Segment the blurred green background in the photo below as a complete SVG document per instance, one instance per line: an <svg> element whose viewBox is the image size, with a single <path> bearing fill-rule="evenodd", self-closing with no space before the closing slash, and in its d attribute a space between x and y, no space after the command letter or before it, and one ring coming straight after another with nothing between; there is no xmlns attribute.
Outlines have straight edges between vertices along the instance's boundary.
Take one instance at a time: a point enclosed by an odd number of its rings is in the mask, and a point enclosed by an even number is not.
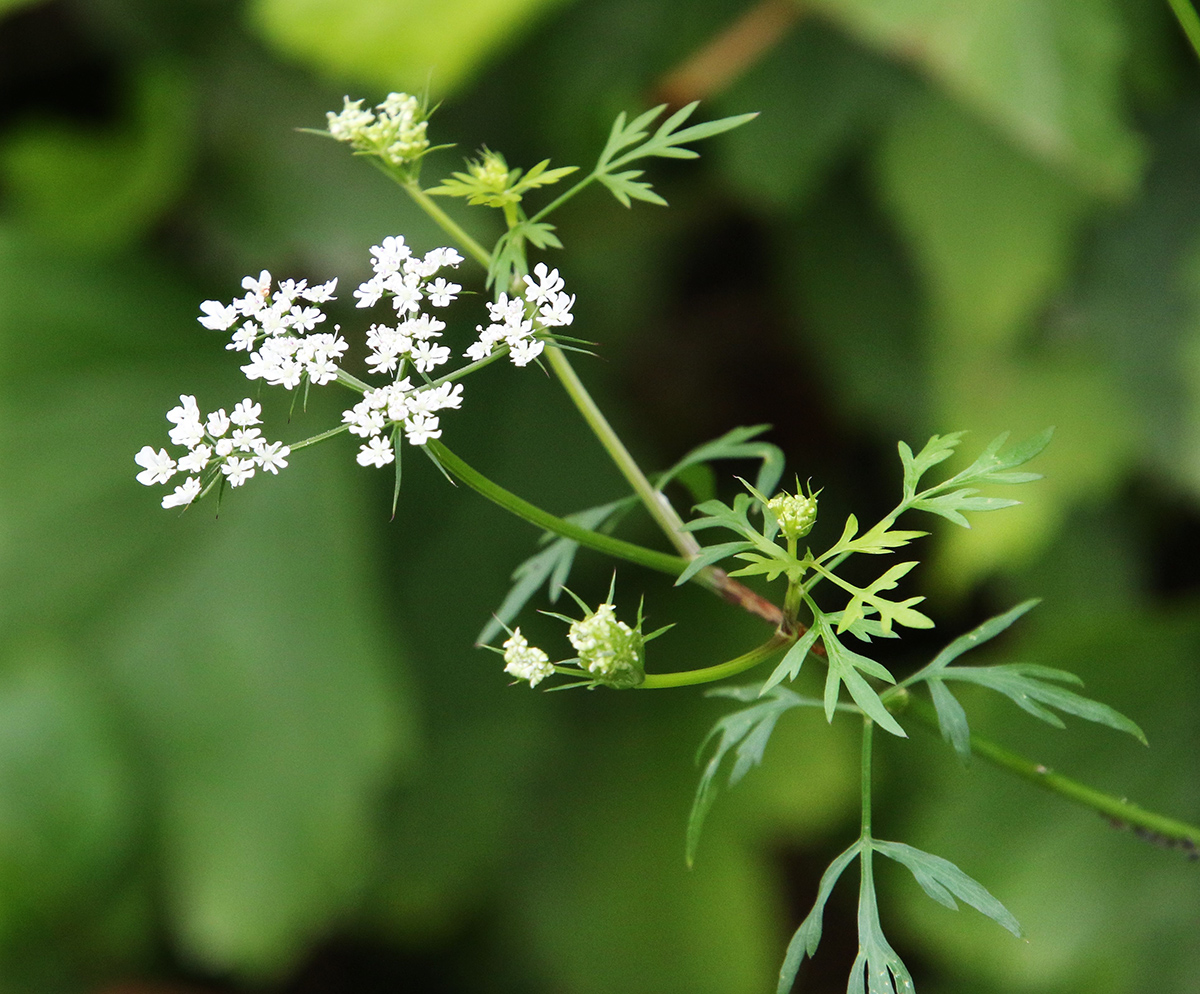
<svg viewBox="0 0 1200 994"><path fill-rule="evenodd" d="M395 88L444 98L430 135L459 146L426 161L428 183L485 144L517 163L592 164L616 112L704 96L700 118L761 110L755 123L705 144L699 163L652 163L652 178L672 207L624 209L594 190L558 215L578 333L601 344L580 371L648 469L736 425L769 422L792 471L822 487L823 541L852 509L864 520L893 506L900 484L894 443L965 428L976 451L998 431L1058 430L1021 505L967 531L938 526L917 580L939 629L882 658L901 673L967 627L1029 595L1046 598L994 656L1065 667L1146 729L1150 750L1100 727L1041 727L1003 701L968 698L974 727L1062 771L1166 814L1200 820L1200 583L1200 69L1164 4L1150 0L543 0L2 0L0 33L0 992L527 992L531 994L738 994L767 991L826 862L858 831L855 729L788 715L758 769L714 808L694 871L684 869L683 836L699 739L728 705L696 692L535 694L508 686L495 657L471 646L537 535L411 458L395 521L388 475L357 467L346 439L293 456L290 470L178 517L134 481L136 450L165 444L164 412L188 392L211 410L246 393L231 357L195 321L201 299L231 299L246 272L341 280L343 299L367 271L367 246L392 233L425 250L444 240L380 175L333 143L302 134L349 93L374 103ZM877 831L940 853L986 884L1024 923L1027 940L933 904L899 873L883 882L883 922L924 992L1194 992L1200 969L1200 868L979 763L963 770L939 741L881 744ZM446 442L493 477L559 514L619 496L623 488L552 380L497 367L473 381L466 410L447 421ZM744 651L767 633L709 597L628 568L618 578L624 602L646 594L650 626L679 621L650 658L659 671L711 664ZM824 944L797 989L841 991L855 946L852 882L830 903ZM612 565L583 553L571 586L594 604L606 591ZM339 397L316 397L284 437L298 439L336 421ZM547 641L562 632L530 612L521 625ZM264 407L281 424L290 399L266 393ZM352 339L362 326L351 307L336 314ZM650 526L630 521L626 534L653 543ZM483 211L463 222L494 236Z"/></svg>

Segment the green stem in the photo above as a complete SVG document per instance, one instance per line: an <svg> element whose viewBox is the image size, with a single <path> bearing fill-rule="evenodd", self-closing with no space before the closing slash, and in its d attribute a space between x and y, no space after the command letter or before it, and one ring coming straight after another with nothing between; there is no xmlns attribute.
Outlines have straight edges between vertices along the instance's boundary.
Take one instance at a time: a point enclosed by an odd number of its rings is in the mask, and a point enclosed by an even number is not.
<svg viewBox="0 0 1200 994"><path fill-rule="evenodd" d="M682 556L693 559L699 552L698 544L692 535L683 529L683 521L662 494L653 487L600 410L562 351L554 346L548 346L545 351L548 360L572 401L652 517Z"/></svg>
<svg viewBox="0 0 1200 994"><path fill-rule="evenodd" d="M753 668L777 653L781 649L795 641L794 637L777 633L761 645L742 655L720 664L694 670L659 674L647 674L644 681L637 689L661 689L696 685L714 682L734 676Z"/></svg>
<svg viewBox="0 0 1200 994"><path fill-rule="evenodd" d="M873 721L864 715L863 720L861 790L862 802L861 825L861 839L870 842L872 829L872 777Z"/></svg>
<svg viewBox="0 0 1200 994"><path fill-rule="evenodd" d="M561 194L549 204L544 207L529 219L532 224L540 221L584 189L597 178L597 173L594 171Z"/></svg>
<svg viewBox="0 0 1200 994"><path fill-rule="evenodd" d="M1196 53L1200 57L1200 18L1189 0L1169 0L1169 4L1181 27Z"/></svg>
<svg viewBox="0 0 1200 994"><path fill-rule="evenodd" d="M453 239L486 270L490 267L491 254L448 215L428 194L423 191L415 180L393 177L413 200Z"/></svg>
<svg viewBox="0 0 1200 994"><path fill-rule="evenodd" d="M1083 784L1008 750L992 741L972 733L971 738L972 753L1036 785L1098 812L1123 827L1127 826L1154 841L1166 842L1193 851L1200 848L1200 827L1146 810L1125 800ZM936 713L933 707L922 700L910 697L905 714L914 716L928 731L940 734Z"/></svg>
<svg viewBox="0 0 1200 994"><path fill-rule="evenodd" d="M542 529L576 541L581 545L677 577L686 566L686 560L679 557L651 550L626 541L592 531L541 509L501 487L467 464L439 441L431 440L425 445L446 470L481 495L517 516Z"/></svg>

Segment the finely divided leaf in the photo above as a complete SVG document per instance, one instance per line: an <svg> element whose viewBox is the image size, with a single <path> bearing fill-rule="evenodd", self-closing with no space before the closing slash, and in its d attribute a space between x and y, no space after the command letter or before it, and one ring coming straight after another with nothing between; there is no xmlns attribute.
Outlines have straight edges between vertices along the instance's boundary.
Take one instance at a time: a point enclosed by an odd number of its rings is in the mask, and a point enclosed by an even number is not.
<svg viewBox="0 0 1200 994"><path fill-rule="evenodd" d="M926 893L937 902L957 911L956 896L1018 937L1021 935L1020 925L1013 915L984 887L947 860L902 843L874 840L871 844L875 851L906 866Z"/></svg>
<svg viewBox="0 0 1200 994"><path fill-rule="evenodd" d="M965 488L932 498L916 499L910 503L910 509L923 510L939 515L964 528L971 528L962 511L991 511L1021 504L1017 500L1002 498L974 497L979 491L973 488Z"/></svg>
<svg viewBox="0 0 1200 994"><path fill-rule="evenodd" d="M511 575L513 585L492 618L477 637L476 643L481 645L489 643L514 619L543 584L548 584L548 598L552 604L556 601L569 576L579 544L573 540L555 536L547 531L538 542L547 546L518 565ZM590 530L601 530L607 533L633 505L637 498L627 498L568 515L566 519Z"/></svg>
<svg viewBox="0 0 1200 994"><path fill-rule="evenodd" d="M957 432L942 436L934 435L915 457L908 445L902 441L897 443L904 470L904 491L906 500L915 495L919 479L928 469L950 457L966 432Z"/></svg>
<svg viewBox="0 0 1200 994"><path fill-rule="evenodd" d="M838 702L840 686L844 682L857 706L882 728L899 737L907 737L903 729L886 709L876 692L864 678L862 673L893 683L894 679L886 668L873 660L845 648L838 640L827 618L821 614L815 621L827 654L829 666L826 679L824 705L827 720L831 721Z"/></svg>
<svg viewBox="0 0 1200 994"><path fill-rule="evenodd" d="M837 629L839 634L864 617L864 610L872 610L879 615L879 622L883 633L890 633L894 623L912 628L934 628L933 621L912 606L925 600L924 596L916 596L901 602L892 601L881 596L880 591L895 589L899 580L919 563L913 561L895 565L866 588L855 588L839 579L839 583L855 592L843 612Z"/></svg>
<svg viewBox="0 0 1200 994"><path fill-rule="evenodd" d="M915 989L911 976L896 952L886 940L879 919L870 853L864 853L862 859L862 876L858 913L859 952L851 969L847 992L860 992L865 989L869 994L911 994Z"/></svg>
<svg viewBox="0 0 1200 994"><path fill-rule="evenodd" d="M773 444L752 439L769 429L770 425L756 425L735 428L714 440L703 444L692 450L655 482L660 489L686 469L695 465L719 459L759 459L761 463L755 482L756 488L765 493L773 490L781 477L784 465L784 455L781 449Z"/></svg>
<svg viewBox="0 0 1200 994"><path fill-rule="evenodd" d="M701 744L697 756L697 762L711 740L720 736L714 752L702 773L689 817L686 838L686 858L689 868L693 863L704 821L716 797L717 789L716 776L726 755L736 747L736 758L727 780L728 787L734 787L751 767L759 764L768 741L778 719L784 712L797 707L820 707L820 701L799 696L784 688L776 688L768 699L761 700L742 710L734 712L719 719ZM738 691L711 694L745 699Z"/></svg>
<svg viewBox="0 0 1200 994"><path fill-rule="evenodd" d="M941 679L929 678L928 685L937 714L940 730L945 741L951 744L959 758L965 764L970 758L971 751L969 726L965 711Z"/></svg>
<svg viewBox="0 0 1200 994"><path fill-rule="evenodd" d="M799 965L805 956L812 957L818 947L823 928L823 910L840 876L861 851L863 841L859 840L832 861L821 878L817 897L813 907L790 941L780 973L776 994L787 994L792 988Z"/></svg>
<svg viewBox="0 0 1200 994"><path fill-rule="evenodd" d="M713 564L734 554L753 548L752 543L741 541L726 543L703 547L697 556L691 560L675 582L676 586L682 585L703 568Z"/></svg>
<svg viewBox="0 0 1200 994"><path fill-rule="evenodd" d="M941 670L956 658L997 636L1039 603L1040 599L1029 599L1002 614L989 619L971 631L957 638L944 648L922 672Z"/></svg>
<svg viewBox="0 0 1200 994"><path fill-rule="evenodd" d="M1139 726L1109 706L1082 696L1048 681L1082 684L1078 677L1066 671L1033 664L1008 664L985 667L948 667L941 671L941 679L971 682L988 687L1007 696L1025 711L1057 727L1064 727L1063 721L1050 708L1129 733L1145 745L1146 738Z"/></svg>
<svg viewBox="0 0 1200 994"><path fill-rule="evenodd" d="M815 625L805 632L789 649L763 686L761 693L765 694L779 684L785 680L792 681L798 675L804 661L814 645L819 634L819 628Z"/></svg>

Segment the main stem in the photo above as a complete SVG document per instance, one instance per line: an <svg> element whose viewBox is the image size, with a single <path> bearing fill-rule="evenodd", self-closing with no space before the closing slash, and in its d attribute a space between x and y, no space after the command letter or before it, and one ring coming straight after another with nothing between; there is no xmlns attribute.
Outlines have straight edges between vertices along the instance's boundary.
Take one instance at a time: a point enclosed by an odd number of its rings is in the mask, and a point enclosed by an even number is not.
<svg viewBox="0 0 1200 994"><path fill-rule="evenodd" d="M869 841L871 837L872 825L872 767L873 733L874 724L871 719L863 716L861 790L862 803L861 824L861 838L865 841Z"/></svg>

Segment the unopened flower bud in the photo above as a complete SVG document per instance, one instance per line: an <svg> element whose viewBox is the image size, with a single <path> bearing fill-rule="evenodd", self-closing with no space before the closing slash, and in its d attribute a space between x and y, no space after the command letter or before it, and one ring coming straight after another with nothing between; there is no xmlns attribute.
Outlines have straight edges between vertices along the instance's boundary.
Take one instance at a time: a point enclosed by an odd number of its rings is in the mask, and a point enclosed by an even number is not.
<svg viewBox="0 0 1200 994"><path fill-rule="evenodd" d="M618 689L637 687L644 681L644 639L640 632L616 619L613 604L606 603L599 606L594 613L572 624L568 633L569 640L578 653L580 665L599 683Z"/></svg>
<svg viewBox="0 0 1200 994"><path fill-rule="evenodd" d="M806 536L811 530L816 521L818 504L817 495L799 493L792 495L785 492L777 495L767 502L768 509L776 516L781 532L786 539L793 541Z"/></svg>
<svg viewBox="0 0 1200 994"><path fill-rule="evenodd" d="M517 627L513 632L510 638L503 643L506 672L520 679L529 681L531 688L536 686L539 682L554 673L554 668L545 652L539 648L530 645Z"/></svg>

